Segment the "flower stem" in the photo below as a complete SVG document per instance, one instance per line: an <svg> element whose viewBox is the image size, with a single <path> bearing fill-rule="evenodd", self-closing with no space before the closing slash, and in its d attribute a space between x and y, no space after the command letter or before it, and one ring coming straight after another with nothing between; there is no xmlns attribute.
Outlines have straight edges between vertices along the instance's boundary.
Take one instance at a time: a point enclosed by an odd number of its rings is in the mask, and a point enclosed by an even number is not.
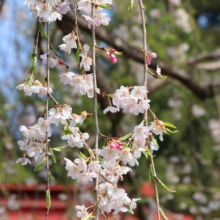
<svg viewBox="0 0 220 220"><path fill-rule="evenodd" d="M142 0L139 0L139 4L141 12L141 16L143 29L143 50L147 52L147 40L146 42L147 36L146 26L145 15L145 9ZM159 198L158 194L157 183L155 179L154 180L154 185L156 197L157 214L158 218L156 219L160 220L160 211ZM147 84L148 66L146 60L146 56L144 52L144 85L146 88L147 90ZM154 155L150 156L151 163L154 177L158 175L156 175L156 171L155 169L153 156ZM145 125L148 126L148 112L149 111L145 110L144 115ZM149 138L148 140L148 147L149 145ZM146 98L147 100L147 95Z"/></svg>

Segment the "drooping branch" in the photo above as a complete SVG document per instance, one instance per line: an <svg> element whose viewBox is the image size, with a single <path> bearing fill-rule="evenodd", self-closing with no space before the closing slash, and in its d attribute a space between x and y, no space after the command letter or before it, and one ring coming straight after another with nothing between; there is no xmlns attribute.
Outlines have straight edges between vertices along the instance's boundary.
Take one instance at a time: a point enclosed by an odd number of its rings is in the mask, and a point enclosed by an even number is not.
<svg viewBox="0 0 220 220"><path fill-rule="evenodd" d="M180 68L176 66L172 66L164 62L153 59L151 65L151 67L155 69L158 64L161 67L163 75L166 75L180 82L199 98L204 99L211 97L213 97L216 93L215 89L213 89L213 85L206 85L205 87L194 82L191 76L187 71ZM143 57L138 47L134 47L127 44L121 39L113 34L109 32L105 29L100 27L96 32L96 38L103 41L117 50L123 52L124 55L140 63L144 63ZM73 29L74 14L70 13L64 16L63 20L58 22L60 29L66 32L67 30L69 31ZM78 17L78 24L79 28L85 31L90 34L90 30L82 17Z"/></svg>
<svg viewBox="0 0 220 220"><path fill-rule="evenodd" d="M145 9L142 0L139 0L139 3L141 14L143 36L143 41L144 57L143 55L144 61L144 85L147 90L148 80L148 76L147 78L148 72L148 66L146 61L147 45L147 39L145 15ZM157 219L160 220L160 205L156 179L154 178L154 185L156 202L157 210ZM153 155L150 155L150 162L152 167L152 171L154 176L155 177L157 176L155 168ZM148 126L148 110L145 109L144 114L144 122L145 126ZM147 144L148 142L148 147L150 147L150 142L148 137ZM148 96L146 94L146 100Z"/></svg>
<svg viewBox="0 0 220 220"><path fill-rule="evenodd" d="M46 110L46 118L47 122L49 118L49 114L48 112L49 108L49 104L50 94L49 96L50 88L50 77L49 60L49 50L50 46L49 45L50 41L49 26L49 21L47 24L47 37L48 35L47 42L47 68L46 73L47 89L47 93ZM50 208L50 186L49 171L50 173L49 166L49 145L48 132L46 132L46 160L47 178L46 196L47 197L49 197L49 205L47 205L47 207L46 220L48 219L49 212Z"/></svg>
<svg viewBox="0 0 220 220"><path fill-rule="evenodd" d="M93 112L95 116L95 155L97 163L99 161L98 156L98 142L99 134L98 115L97 99L97 95L96 91L97 89L97 85L96 64L96 33L95 24L93 21L92 25L91 30L92 28L92 53L93 79L94 100L94 110ZM99 199L98 195L99 185L99 175L97 175L96 180L95 188L96 192L97 203L96 212L96 220L99 220ZM93 19L95 14L95 9L94 0L92 0L92 13L91 15Z"/></svg>

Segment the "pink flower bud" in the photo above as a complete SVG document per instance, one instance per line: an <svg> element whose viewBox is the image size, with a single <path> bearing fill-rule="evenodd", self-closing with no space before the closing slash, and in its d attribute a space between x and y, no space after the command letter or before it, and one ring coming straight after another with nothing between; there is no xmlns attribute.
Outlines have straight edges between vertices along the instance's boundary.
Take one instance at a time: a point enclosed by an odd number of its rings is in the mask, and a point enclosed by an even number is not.
<svg viewBox="0 0 220 220"><path fill-rule="evenodd" d="M118 145L121 146L124 144L120 142L119 141Z"/></svg>
<svg viewBox="0 0 220 220"><path fill-rule="evenodd" d="M111 148L114 149L117 147L115 143L112 142L110 145Z"/></svg>
<svg viewBox="0 0 220 220"><path fill-rule="evenodd" d="M116 140L119 140L119 138L117 137L113 138Z"/></svg>
<svg viewBox="0 0 220 220"><path fill-rule="evenodd" d="M150 56L152 58L157 58L157 54L155 53L151 53Z"/></svg>
<svg viewBox="0 0 220 220"><path fill-rule="evenodd" d="M111 59L109 60L113 63L117 63L117 59L115 58L116 59Z"/></svg>
<svg viewBox="0 0 220 220"><path fill-rule="evenodd" d="M111 54L110 57L112 59L116 59L115 55L113 54Z"/></svg>
<svg viewBox="0 0 220 220"><path fill-rule="evenodd" d="M59 61L58 59L59 65L65 65L65 62L59 59Z"/></svg>
<svg viewBox="0 0 220 220"><path fill-rule="evenodd" d="M122 145L121 147L117 148L122 151L123 149Z"/></svg>
<svg viewBox="0 0 220 220"><path fill-rule="evenodd" d="M111 52L116 52L116 50L115 49L111 49Z"/></svg>
<svg viewBox="0 0 220 220"><path fill-rule="evenodd" d="M108 50L106 53L106 56L110 56L110 52Z"/></svg>
<svg viewBox="0 0 220 220"><path fill-rule="evenodd" d="M148 66L149 65L151 64L151 58L146 58L146 62Z"/></svg>

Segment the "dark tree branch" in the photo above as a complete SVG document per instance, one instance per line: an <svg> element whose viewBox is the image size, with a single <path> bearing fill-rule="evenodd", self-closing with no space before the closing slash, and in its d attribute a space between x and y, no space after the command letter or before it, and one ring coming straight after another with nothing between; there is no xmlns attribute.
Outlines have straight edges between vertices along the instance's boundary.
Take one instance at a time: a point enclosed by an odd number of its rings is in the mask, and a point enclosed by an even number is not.
<svg viewBox="0 0 220 220"><path fill-rule="evenodd" d="M187 63L190 64L194 64L204 59L211 59L220 58L220 49L216 49L216 50L209 52L205 52L189 58L187 59Z"/></svg>
<svg viewBox="0 0 220 220"><path fill-rule="evenodd" d="M1 13L5 0L0 0L0 13Z"/></svg>
<svg viewBox="0 0 220 220"><path fill-rule="evenodd" d="M203 63L199 63L195 66L199 69L202 70L211 71L215 71L220 69L220 61L214 61L216 62Z"/></svg>
<svg viewBox="0 0 220 220"><path fill-rule="evenodd" d="M201 99L205 99L214 96L216 92L211 84L205 87L197 84L193 81L192 77L186 71L175 66L172 66L166 63L161 61L156 61L155 58L152 62L151 67L155 69L158 64L162 69L163 75L169 76L178 81L179 81L198 97ZM133 47L125 43L123 40L102 28L98 28L96 32L96 36L99 40L103 41L117 50L124 53L124 55L140 63L143 63L143 57L141 52L137 47ZM64 33L69 33L74 27L74 13L70 13L64 16L63 20L58 22L58 25ZM79 28L85 31L90 35L90 30L87 25L83 17L78 16L78 24Z"/></svg>

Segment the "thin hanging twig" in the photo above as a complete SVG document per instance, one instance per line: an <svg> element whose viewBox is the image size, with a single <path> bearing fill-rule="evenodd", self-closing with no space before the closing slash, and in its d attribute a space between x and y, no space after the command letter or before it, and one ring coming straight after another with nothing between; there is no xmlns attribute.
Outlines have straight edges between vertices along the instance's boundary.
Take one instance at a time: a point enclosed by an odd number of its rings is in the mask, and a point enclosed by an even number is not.
<svg viewBox="0 0 220 220"><path fill-rule="evenodd" d="M47 24L47 37L48 35L47 42L47 71L46 75L47 87L47 94L46 111L46 120L48 120L48 115L49 101L50 97L49 93L50 89L50 78L49 61L49 54L50 44L49 27L49 21ZM46 132L46 155L47 161L46 159L47 173L47 180L46 195L48 195L49 197L49 206L47 207L46 220L48 219L49 212L50 208L50 184L49 173L50 173L49 168L49 160L48 156L49 146L48 136L48 132Z"/></svg>
<svg viewBox="0 0 220 220"><path fill-rule="evenodd" d="M98 161L98 142L99 132L98 119L97 102L97 95L96 90L97 86L96 71L96 40L95 29L95 25L93 21L92 28L92 39L93 43L92 48L92 56L93 62L92 60L93 68L93 78L94 96L94 106L95 124L96 128L95 139L95 151L96 161ZM97 203L96 216L96 220L100 219L99 218L99 204L98 200L99 200L98 196L99 180L99 176L97 176L96 181L96 186L95 186L97 197ZM92 17L94 20L95 10L94 0L92 2Z"/></svg>
<svg viewBox="0 0 220 220"><path fill-rule="evenodd" d="M146 29L145 12L144 14L145 10L142 0L139 0L139 3L141 12L141 16L143 28L143 48L145 53L144 54L144 85L146 88L147 90L147 82L148 66L146 61L147 45L147 33ZM154 185L156 197L156 201L157 209L158 220L160 220L160 211L159 198L158 193L157 184L156 180L157 176L154 164L153 154L152 156L151 154L150 159L152 168L154 179ZM146 109L144 113L145 126L148 126L148 112ZM148 147L149 145L149 138L148 140ZM147 95L146 98L147 100Z"/></svg>

